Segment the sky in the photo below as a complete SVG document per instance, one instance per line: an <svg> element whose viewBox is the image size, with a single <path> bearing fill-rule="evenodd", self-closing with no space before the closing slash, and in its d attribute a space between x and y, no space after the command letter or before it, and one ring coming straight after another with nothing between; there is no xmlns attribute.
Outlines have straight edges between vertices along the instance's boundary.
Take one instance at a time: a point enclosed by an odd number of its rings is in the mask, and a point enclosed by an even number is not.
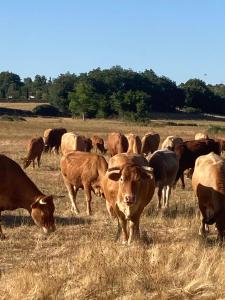
<svg viewBox="0 0 225 300"><path fill-rule="evenodd" d="M148 69L152 69L160 76L167 76L178 84L192 78L199 78L210 84L225 83L225 0L219 0L35 0L8 0L1 1L0 16L0 72L9 71L20 75L21 79L28 77L33 77L37 74L55 78L60 74L68 72L78 74L100 67L102 69L109 68L116 65L120 65L124 68L129 68L139 72Z"/></svg>

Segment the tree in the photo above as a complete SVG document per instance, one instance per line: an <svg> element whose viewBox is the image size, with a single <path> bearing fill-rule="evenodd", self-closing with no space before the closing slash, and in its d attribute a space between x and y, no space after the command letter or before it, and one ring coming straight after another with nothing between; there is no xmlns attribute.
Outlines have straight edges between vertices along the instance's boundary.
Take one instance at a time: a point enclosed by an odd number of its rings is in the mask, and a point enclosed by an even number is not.
<svg viewBox="0 0 225 300"><path fill-rule="evenodd" d="M81 115L84 121L86 117L93 117L96 115L97 109L97 103L95 97L96 96L92 85L88 82L83 81L78 83L74 92L69 93L69 99L70 103L69 104L69 108L73 115Z"/></svg>

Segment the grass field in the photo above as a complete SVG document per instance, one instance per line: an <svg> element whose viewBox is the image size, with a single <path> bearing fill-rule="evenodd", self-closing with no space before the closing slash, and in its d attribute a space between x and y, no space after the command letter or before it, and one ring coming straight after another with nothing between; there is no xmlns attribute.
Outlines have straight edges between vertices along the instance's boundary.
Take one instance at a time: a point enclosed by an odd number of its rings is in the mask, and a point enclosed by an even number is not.
<svg viewBox="0 0 225 300"><path fill-rule="evenodd" d="M109 217L106 210L104 201L95 197L92 202L93 216L87 217L85 213L85 200L81 190L78 196L78 203L81 213L78 217L71 214L70 207L70 202L60 174L59 163L60 157L44 153L42 157L42 165L40 169L27 168L27 173L44 193L54 195L56 209L55 215L57 231L48 236L44 236L34 223L28 213L22 209L11 212L4 211L2 221L6 240L0 241L0 299L141 299L197 299L225 299L225 250L215 243L216 232L212 226L208 239L204 242L198 235L198 230L200 223L200 218L197 207L197 202L191 188L191 181L186 179L186 190L181 190L179 183L170 200L171 207L164 216L157 213L155 208L157 203L155 196L144 212L141 219L141 242L126 246L114 241L116 230L116 225ZM70 130L90 136L94 133L106 138L108 132L121 129L125 134L131 131L141 136L152 129L160 134L162 142L166 136L173 134L181 136L185 139L193 139L195 133L207 130L209 123L200 120L195 127L190 121L190 126L168 126L162 122L156 121L147 126L139 126L134 124L107 120L88 120L84 122L79 120L63 119L28 118L26 122L14 122L0 121L0 151L20 163L20 158L26 154L26 144L31 137L43 135L43 129L62 126ZM210 122L210 125L223 125L218 122Z"/></svg>
<svg viewBox="0 0 225 300"><path fill-rule="evenodd" d="M35 108L37 106L41 104L48 104L46 103L42 103L26 102L13 102L15 103L11 102L0 102L0 108L7 108L16 109L31 110Z"/></svg>

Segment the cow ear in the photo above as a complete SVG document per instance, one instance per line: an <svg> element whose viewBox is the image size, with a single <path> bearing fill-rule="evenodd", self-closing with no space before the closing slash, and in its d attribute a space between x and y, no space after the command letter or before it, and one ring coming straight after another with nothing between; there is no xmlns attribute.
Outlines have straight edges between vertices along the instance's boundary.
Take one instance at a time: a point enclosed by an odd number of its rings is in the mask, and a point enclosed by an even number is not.
<svg viewBox="0 0 225 300"><path fill-rule="evenodd" d="M39 203L41 204L48 204L49 202L53 202L53 196L51 195L43 197L40 201L39 199Z"/></svg>
<svg viewBox="0 0 225 300"><path fill-rule="evenodd" d="M142 166L142 170L143 170L145 175L146 175L152 179L154 178L154 171L152 167L146 166Z"/></svg>
<svg viewBox="0 0 225 300"><path fill-rule="evenodd" d="M118 168L112 168L107 170L107 174L108 178L114 181L118 181L121 176L121 170Z"/></svg>

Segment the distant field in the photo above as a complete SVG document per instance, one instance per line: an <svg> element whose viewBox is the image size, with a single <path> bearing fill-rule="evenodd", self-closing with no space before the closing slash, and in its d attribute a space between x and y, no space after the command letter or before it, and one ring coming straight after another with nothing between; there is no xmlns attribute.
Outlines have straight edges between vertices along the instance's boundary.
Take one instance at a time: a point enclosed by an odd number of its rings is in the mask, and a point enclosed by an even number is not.
<svg viewBox="0 0 225 300"><path fill-rule="evenodd" d="M197 202L191 187L191 181L186 178L186 189L182 190L179 183L172 193L170 209L163 216L156 211L157 200L155 196L142 215L140 227L142 239L140 243L133 243L130 247L114 241L117 224L109 218L104 201L95 197L92 202L93 216L87 217L85 213L85 201L83 191L79 192L77 202L81 212L79 216L73 216L70 210L71 206L68 195L63 183L59 167L60 156L46 154L42 155L42 164L40 169L27 168L27 173L44 193L54 195L56 209L55 214L57 231L49 236L43 236L40 229L36 227L26 211L21 209L12 212L6 211L2 213L3 230L7 237L5 241L0 241L0 283L1 299L84 299L113 299L126 300L141 299L164 300L197 299L202 300L225 299L225 247L219 247L215 242L216 231L211 225L209 238L205 241L198 236L200 221ZM161 137L161 142L169 135L178 135L185 139L193 139L196 132L205 132L209 125L219 125L223 123L215 122L198 121L196 126L192 126L196 121L190 122L190 126L167 126L165 121L156 121L147 126L141 126L127 122L108 120L89 120L85 121L61 118L27 118L26 122L16 122L0 121L0 151L20 163L26 152L27 141L32 137L42 135L45 128L63 127L88 136L97 134L106 139L108 132L118 130L136 133L142 137L144 133L153 130L159 133ZM38 103L29 103L26 109L33 107Z"/></svg>
<svg viewBox="0 0 225 300"><path fill-rule="evenodd" d="M31 102L27 103L28 102L16 103L1 103L0 101L0 107L5 108L19 109L26 110L31 110L37 106L43 104L48 104L46 103L35 103Z"/></svg>

